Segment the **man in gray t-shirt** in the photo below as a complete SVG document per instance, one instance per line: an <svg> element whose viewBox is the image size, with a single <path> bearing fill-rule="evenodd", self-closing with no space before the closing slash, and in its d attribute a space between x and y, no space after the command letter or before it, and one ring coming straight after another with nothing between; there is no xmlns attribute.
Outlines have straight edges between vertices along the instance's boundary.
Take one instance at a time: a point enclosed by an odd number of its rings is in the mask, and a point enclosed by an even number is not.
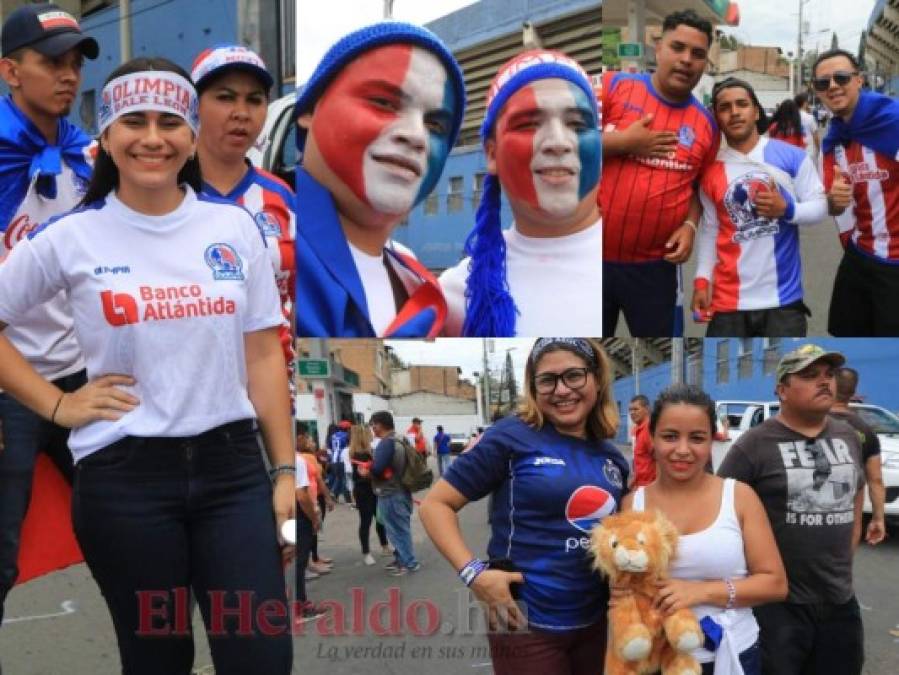
<svg viewBox="0 0 899 675"><path fill-rule="evenodd" d="M835 396L834 370L845 362L843 355L806 344L783 357L778 366L776 392L781 404L780 414L743 434L733 445L719 468L719 475L736 478L754 487L766 510L788 575L789 593L786 601L755 608L761 632L762 673L797 675L813 672L817 675L851 675L860 673L864 656L861 618L852 587L852 556L860 535L864 477L862 451L858 435L847 423L827 417Z"/></svg>

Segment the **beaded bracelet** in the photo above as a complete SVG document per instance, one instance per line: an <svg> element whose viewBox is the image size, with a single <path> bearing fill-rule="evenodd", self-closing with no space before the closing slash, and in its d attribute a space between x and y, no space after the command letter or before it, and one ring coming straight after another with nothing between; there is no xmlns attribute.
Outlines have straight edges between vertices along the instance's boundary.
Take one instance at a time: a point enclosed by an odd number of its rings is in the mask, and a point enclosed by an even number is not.
<svg viewBox="0 0 899 675"><path fill-rule="evenodd" d="M473 582L477 577L481 573L488 568L488 564L484 561L478 558L474 558L463 566L458 573L458 575L465 585L470 587Z"/></svg>
<svg viewBox="0 0 899 675"><path fill-rule="evenodd" d="M724 609L732 609L735 607L736 597L736 590L735 586L730 578L726 578L723 580L727 588L728 598Z"/></svg>

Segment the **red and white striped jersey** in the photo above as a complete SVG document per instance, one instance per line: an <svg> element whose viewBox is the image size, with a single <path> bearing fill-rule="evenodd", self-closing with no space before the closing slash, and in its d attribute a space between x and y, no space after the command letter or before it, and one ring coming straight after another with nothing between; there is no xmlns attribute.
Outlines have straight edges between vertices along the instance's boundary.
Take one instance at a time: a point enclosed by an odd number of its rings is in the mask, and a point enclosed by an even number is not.
<svg viewBox="0 0 899 675"><path fill-rule="evenodd" d="M853 183L853 201L844 213L836 218L843 246L851 245L861 252L888 264L899 264L899 161L852 140L847 146L837 144L832 151L822 154L822 173L825 189L829 191L833 183L837 166Z"/></svg>

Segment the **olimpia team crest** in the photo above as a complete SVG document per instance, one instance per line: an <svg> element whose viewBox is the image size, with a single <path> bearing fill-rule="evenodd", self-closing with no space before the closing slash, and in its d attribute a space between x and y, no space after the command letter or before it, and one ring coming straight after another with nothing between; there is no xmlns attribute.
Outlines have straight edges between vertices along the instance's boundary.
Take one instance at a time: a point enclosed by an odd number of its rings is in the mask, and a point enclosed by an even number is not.
<svg viewBox="0 0 899 675"><path fill-rule="evenodd" d="M779 230L778 220L759 215L755 205L755 199L758 194L769 190L771 178L768 173L761 171L749 171L730 183L724 197L724 205L735 227L732 241L737 244L777 234Z"/></svg>

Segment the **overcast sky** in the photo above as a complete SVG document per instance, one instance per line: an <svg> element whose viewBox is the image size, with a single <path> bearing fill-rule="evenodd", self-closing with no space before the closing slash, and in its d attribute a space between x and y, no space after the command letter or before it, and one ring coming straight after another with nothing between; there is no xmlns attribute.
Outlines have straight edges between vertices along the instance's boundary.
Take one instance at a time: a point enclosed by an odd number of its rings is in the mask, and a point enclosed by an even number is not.
<svg viewBox="0 0 899 675"><path fill-rule="evenodd" d="M297 19L298 26L297 33L298 56L297 61L297 80L300 84L305 82L329 47L344 35L356 29L377 21L383 17L384 0L324 0L320 2L298 2ZM421 25L468 5L474 4L475 0L393 0L393 19Z"/></svg>
<svg viewBox="0 0 899 675"><path fill-rule="evenodd" d="M867 27L867 23L875 4L875 0L806 0L803 9L803 20L809 23L809 33L803 39L803 50L814 49L817 43L822 51L830 47L831 30L836 31L840 47L854 53L857 51L861 32ZM736 35L741 41L760 46L780 46L785 53L789 51L796 52L797 44L799 0L737 0L741 14L740 26L733 28L721 27L725 33Z"/></svg>
<svg viewBox="0 0 899 675"><path fill-rule="evenodd" d="M435 365L456 366L462 369L464 377L473 381L472 372L483 372L483 340L476 338L439 338L434 341L414 340L387 340L386 344L393 348L401 359L411 365ZM527 357L534 342L534 338L498 338L490 341L494 343L493 353L488 353L489 368L498 376L505 362L506 349L515 348L511 353L517 382L520 388L524 375L524 368Z"/></svg>

